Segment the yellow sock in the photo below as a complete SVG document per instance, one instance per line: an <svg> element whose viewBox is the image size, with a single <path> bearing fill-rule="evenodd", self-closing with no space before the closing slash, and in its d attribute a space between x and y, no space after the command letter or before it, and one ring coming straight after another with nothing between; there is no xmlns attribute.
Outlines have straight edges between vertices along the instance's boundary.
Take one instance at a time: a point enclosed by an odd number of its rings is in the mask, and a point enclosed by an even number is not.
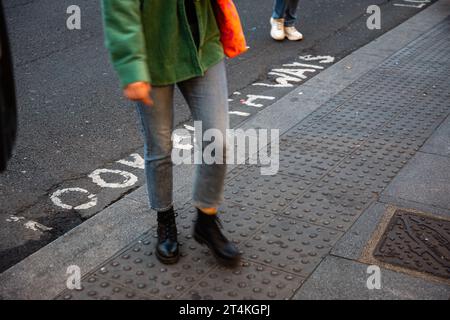
<svg viewBox="0 0 450 320"><path fill-rule="evenodd" d="M216 215L218 210L217 208L199 208L200 211L205 214L210 215Z"/></svg>

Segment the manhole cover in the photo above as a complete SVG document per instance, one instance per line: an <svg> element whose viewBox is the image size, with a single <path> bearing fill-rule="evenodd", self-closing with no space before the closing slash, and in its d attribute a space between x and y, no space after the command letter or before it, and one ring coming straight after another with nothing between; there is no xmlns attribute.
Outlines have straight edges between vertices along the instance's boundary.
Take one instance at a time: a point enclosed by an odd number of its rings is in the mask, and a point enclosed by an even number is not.
<svg viewBox="0 0 450 320"><path fill-rule="evenodd" d="M450 221L427 217L415 213L402 210L397 210L389 223L385 232L374 251L374 257L381 261L422 272L426 272L439 277L450 278Z"/></svg>

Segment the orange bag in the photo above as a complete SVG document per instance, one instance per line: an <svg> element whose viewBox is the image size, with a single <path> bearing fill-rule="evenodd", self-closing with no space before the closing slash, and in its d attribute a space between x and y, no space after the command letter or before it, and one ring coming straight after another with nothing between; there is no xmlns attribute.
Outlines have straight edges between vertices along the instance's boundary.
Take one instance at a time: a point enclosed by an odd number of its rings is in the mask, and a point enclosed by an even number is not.
<svg viewBox="0 0 450 320"><path fill-rule="evenodd" d="M233 58L247 51L248 49L240 19L235 5L232 0L213 0L216 20L221 33L221 41L223 46L224 52L229 58Z"/></svg>

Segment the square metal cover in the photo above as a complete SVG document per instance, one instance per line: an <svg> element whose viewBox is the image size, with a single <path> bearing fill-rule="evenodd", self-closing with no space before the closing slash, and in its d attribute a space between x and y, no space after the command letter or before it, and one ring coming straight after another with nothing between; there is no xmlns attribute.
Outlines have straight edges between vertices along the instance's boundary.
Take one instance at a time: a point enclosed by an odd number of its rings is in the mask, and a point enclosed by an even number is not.
<svg viewBox="0 0 450 320"><path fill-rule="evenodd" d="M403 210L397 210L388 225L382 237L376 247L373 254L378 260L391 264L414 270L431 274L435 276L450 279L450 221L434 218Z"/></svg>

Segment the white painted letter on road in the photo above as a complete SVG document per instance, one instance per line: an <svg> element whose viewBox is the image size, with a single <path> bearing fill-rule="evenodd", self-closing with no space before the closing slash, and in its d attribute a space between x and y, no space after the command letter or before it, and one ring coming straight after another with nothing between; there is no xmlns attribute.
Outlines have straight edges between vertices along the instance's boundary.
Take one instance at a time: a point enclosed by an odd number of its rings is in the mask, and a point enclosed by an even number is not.
<svg viewBox="0 0 450 320"><path fill-rule="evenodd" d="M326 64L333 63L335 60L335 58L331 56L318 56L307 55L303 56L300 56L299 59L306 61L317 61L322 64Z"/></svg>
<svg viewBox="0 0 450 320"><path fill-rule="evenodd" d="M138 179L134 174L124 171L119 170L103 169L97 169L88 176L93 182L101 187L108 188L115 188L113 189L131 187L137 183ZM125 178L125 181L118 183L114 183L106 182L101 176L101 174L115 174Z"/></svg>
<svg viewBox="0 0 450 320"><path fill-rule="evenodd" d="M54 192L50 198L55 205L61 207L61 208L70 210L73 209L80 210L84 210L88 209L97 205L97 199L96 195L92 194L89 194L90 193L86 190L81 188L67 188L65 189L61 189ZM88 198L90 199L90 201L84 204L79 205L74 208L74 207L70 205L64 204L60 198L63 194L69 193L71 192L75 192L79 193L88 194Z"/></svg>
<svg viewBox="0 0 450 320"><path fill-rule="evenodd" d="M125 165L131 167L140 169L144 169L145 167L144 159L138 154L136 152L135 154L131 154L130 157L134 159L131 161L126 160L124 159L117 161L117 162Z"/></svg>
<svg viewBox="0 0 450 320"><path fill-rule="evenodd" d="M242 103L245 105L258 108L264 107L264 105L255 103L255 101L260 99L267 100L275 100L275 97L270 96L254 95L247 95L247 100L243 100Z"/></svg>

